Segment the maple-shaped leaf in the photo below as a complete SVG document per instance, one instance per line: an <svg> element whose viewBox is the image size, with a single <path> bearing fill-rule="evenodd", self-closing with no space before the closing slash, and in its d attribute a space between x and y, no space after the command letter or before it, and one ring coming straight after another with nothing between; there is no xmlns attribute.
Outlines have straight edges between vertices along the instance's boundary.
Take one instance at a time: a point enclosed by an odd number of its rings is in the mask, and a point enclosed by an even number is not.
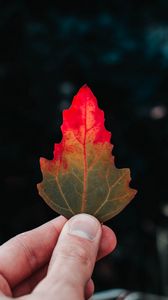
<svg viewBox="0 0 168 300"><path fill-rule="evenodd" d="M115 168L114 159L112 155L112 144L110 144L111 133L104 128L104 112L98 108L97 100L88 86L84 85L74 98L70 108L63 111L63 123L61 127L63 137L61 142L54 147L54 156L53 160L40 159L40 164L43 177L43 181L38 184L39 193L42 197L52 209L68 218L76 214L84 212L93 215L102 222L106 221L120 212L130 201L136 195L136 190L129 187L130 177L130 172L128 168L121 169Z"/></svg>

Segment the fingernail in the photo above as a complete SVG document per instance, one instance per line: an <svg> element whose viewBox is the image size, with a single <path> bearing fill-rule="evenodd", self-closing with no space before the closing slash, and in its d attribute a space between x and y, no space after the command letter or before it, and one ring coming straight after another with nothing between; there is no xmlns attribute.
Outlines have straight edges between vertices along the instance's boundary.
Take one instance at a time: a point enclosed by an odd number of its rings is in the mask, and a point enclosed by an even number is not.
<svg viewBox="0 0 168 300"><path fill-rule="evenodd" d="M94 240L100 227L100 225L97 219L94 217L90 215L84 214L80 214L71 218L69 222L69 233L72 235L78 236L89 240Z"/></svg>

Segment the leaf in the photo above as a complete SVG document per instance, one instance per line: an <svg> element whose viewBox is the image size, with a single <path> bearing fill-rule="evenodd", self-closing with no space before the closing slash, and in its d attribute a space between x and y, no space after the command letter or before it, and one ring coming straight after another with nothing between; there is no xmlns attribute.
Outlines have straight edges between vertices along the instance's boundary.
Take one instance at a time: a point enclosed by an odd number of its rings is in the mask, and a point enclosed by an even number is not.
<svg viewBox="0 0 168 300"><path fill-rule="evenodd" d="M43 181L37 185L41 196L52 209L68 218L78 213L84 212L93 215L102 222L106 221L120 212L130 201L136 195L136 190L129 187L130 177L130 173L129 169L116 169L114 162L114 158L111 152L113 147L110 143L111 133L104 128L104 112L98 108L97 100L88 86L84 85L74 98L70 108L63 111L63 123L61 127L63 136L62 140L59 144L55 144L54 151L54 156L53 160L40 159L40 164L43 177Z"/></svg>

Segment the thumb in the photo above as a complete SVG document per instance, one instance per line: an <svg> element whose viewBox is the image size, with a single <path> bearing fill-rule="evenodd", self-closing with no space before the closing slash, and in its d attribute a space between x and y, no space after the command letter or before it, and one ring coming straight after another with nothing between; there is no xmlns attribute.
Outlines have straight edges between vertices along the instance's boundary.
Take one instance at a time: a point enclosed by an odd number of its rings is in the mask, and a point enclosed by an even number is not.
<svg viewBox="0 0 168 300"><path fill-rule="evenodd" d="M67 294L69 299L84 299L84 293L86 285L92 274L95 263L100 241L101 235L101 226L98 220L94 217L90 215L84 214L80 214L71 218L64 226L59 237L56 247L54 250L49 267L48 273L47 277L51 285L56 288L62 286L61 290L62 290L61 294L65 292L65 299L67 299ZM64 299L64 295L59 299Z"/></svg>

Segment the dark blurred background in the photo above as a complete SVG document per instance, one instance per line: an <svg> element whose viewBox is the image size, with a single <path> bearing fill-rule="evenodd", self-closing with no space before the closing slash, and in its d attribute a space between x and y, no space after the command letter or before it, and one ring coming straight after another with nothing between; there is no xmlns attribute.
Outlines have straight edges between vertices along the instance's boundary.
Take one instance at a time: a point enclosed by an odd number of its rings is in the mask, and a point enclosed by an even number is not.
<svg viewBox="0 0 168 300"><path fill-rule="evenodd" d="M130 167L132 176L131 186L138 189L138 195L126 209L107 224L114 229L118 238L118 245L115 252L97 264L94 276L97 291L106 289L121 288L165 295L168 294L168 190L167 178L168 158L168 42L168 0L128 0L94 1L53 1L9 0L0 2L0 161L1 170L0 187L1 196L0 203L0 243L21 232L35 227L56 216L38 195L36 185L42 178L39 166L39 157L42 156L52 160L53 144L61 140L62 110L70 105L73 96L85 82L89 85L98 99L100 108L105 111L106 121L106 128L112 132L112 142L115 146L113 151L117 167Z"/></svg>

